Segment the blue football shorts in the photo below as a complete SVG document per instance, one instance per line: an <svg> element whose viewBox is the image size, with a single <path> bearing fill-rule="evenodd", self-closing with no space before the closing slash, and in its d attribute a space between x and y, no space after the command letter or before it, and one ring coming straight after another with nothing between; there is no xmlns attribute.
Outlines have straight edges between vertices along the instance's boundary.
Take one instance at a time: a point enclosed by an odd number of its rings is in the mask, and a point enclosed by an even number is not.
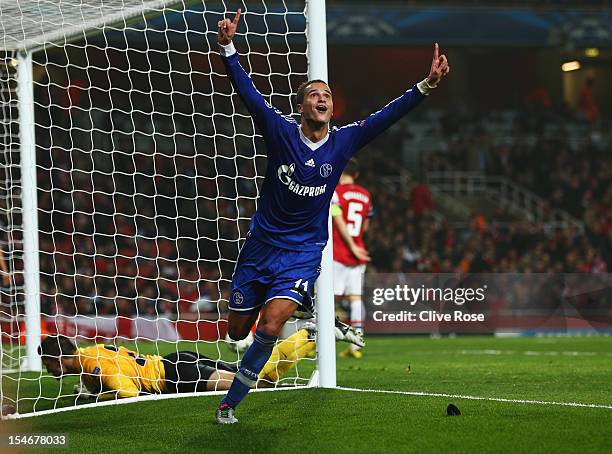
<svg viewBox="0 0 612 454"><path fill-rule="evenodd" d="M248 235L244 245L240 252L233 275L229 305L230 310L246 313L259 310L272 299L283 298L295 301L299 305L298 309L312 316L314 308L314 286L321 270L322 251L296 251L279 248L259 240L252 235Z"/></svg>

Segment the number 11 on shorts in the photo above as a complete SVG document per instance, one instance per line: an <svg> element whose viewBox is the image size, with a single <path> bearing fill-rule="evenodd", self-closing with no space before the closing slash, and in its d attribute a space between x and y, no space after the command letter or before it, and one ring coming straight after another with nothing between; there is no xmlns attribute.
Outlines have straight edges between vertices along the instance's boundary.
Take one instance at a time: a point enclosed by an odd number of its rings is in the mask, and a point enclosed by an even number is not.
<svg viewBox="0 0 612 454"><path fill-rule="evenodd" d="M304 292L308 292L308 280L302 281L304 280L300 279L296 281L295 282L294 288L295 288L299 289L301 285L303 288Z"/></svg>

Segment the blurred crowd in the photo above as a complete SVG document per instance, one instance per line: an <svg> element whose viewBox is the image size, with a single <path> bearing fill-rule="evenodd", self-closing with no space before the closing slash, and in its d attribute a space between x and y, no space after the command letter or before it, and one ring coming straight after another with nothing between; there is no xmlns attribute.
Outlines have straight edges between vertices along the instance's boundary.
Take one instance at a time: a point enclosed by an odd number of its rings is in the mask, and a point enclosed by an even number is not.
<svg viewBox="0 0 612 454"><path fill-rule="evenodd" d="M425 154L422 165L425 171L440 170L467 170L506 177L541 196L554 208L559 208L578 218L591 223L592 228L600 232L609 228L612 218L609 208L612 200L612 158L609 153L612 146L612 120L602 119L594 123L588 122L582 115L569 111L556 112L551 110L525 109L520 111L492 113L453 112L453 115L444 115L431 131L437 146Z"/></svg>
<svg viewBox="0 0 612 454"><path fill-rule="evenodd" d="M42 308L44 314L118 315L123 316L163 314L178 318L218 317L218 311L225 311L235 259L246 234L265 169L264 148L252 129L233 140L233 127L252 127L248 116L237 116L231 124L224 115L185 115L191 105L172 99L166 112L130 112L132 100L120 94L107 102L115 109L80 104L84 111L70 113L67 108L53 110L50 93L37 107L37 123L40 253ZM372 258L369 270L384 272L557 272L604 273L612 269L612 130L609 119L586 118L582 113L530 104L517 109L500 112L454 109L452 115L428 111L383 135L359 154L362 172L359 182L372 191L376 213L365 241ZM586 227L551 228L545 224L521 220L509 222L475 212L458 224L446 218L427 183L428 172L459 170L504 176L543 197L550 206L566 210ZM410 182L401 190L385 183L385 177L401 177ZM225 98L216 99L218 110L232 112L234 106ZM418 132L405 126L420 124ZM397 152L408 147L409 154Z"/></svg>
<svg viewBox="0 0 612 454"><path fill-rule="evenodd" d="M604 273L612 269L612 145L611 123L609 119L587 119L582 112L565 109L555 110L528 103L520 109L500 112L455 111L451 114L427 117L427 148L421 152L419 163L421 181L413 181L403 193L381 182L378 175L406 175L396 162L379 160L385 151L377 144L362 155L362 168L366 169L361 182L373 192L379 215L373 220L367 243L373 257L371 268L381 271L541 272ZM564 210L585 224L583 232L574 225L563 228L551 228L545 224L519 220L511 222L489 218L476 211L456 226L449 223L438 209L425 177L428 172L467 171L488 175L503 176L542 197L547 207ZM401 148L401 137L396 137L396 149Z"/></svg>
<svg viewBox="0 0 612 454"><path fill-rule="evenodd" d="M197 160L148 155L118 151L102 153L94 163L91 153L80 150L66 151L57 135L48 157L39 162L39 235L42 305L43 312L49 314L116 315L131 316L137 313L143 315L168 314L180 316L196 312L217 312L217 302L226 298L233 265L238 251L237 205L230 198L215 200L215 195L235 185L229 178L216 181L196 175ZM99 170L107 166L108 172Z"/></svg>
<svg viewBox="0 0 612 454"><path fill-rule="evenodd" d="M206 122L204 114L185 121L188 117L168 114L173 108L188 109L180 99L160 99L158 112L132 111L129 99L114 91L96 105L88 105L91 99L80 98L83 110L60 108L52 100L60 95L42 92L37 115L40 256L42 311L47 314L118 315L123 316L164 314L187 319L195 314L210 312L217 318L218 303L227 299L230 281L241 238L247 233L249 213L254 209L257 187L255 170L244 166L255 157L229 158L234 143L228 138L215 138L213 131L223 133L227 126ZM105 101L116 108L111 110L102 105Z"/></svg>

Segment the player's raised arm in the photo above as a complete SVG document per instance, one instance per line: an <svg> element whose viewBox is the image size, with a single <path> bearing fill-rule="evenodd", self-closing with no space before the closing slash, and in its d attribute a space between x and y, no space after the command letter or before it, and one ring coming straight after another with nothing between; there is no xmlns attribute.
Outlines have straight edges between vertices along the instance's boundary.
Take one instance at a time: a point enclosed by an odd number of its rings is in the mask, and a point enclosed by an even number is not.
<svg viewBox="0 0 612 454"><path fill-rule="evenodd" d="M424 89L426 95L430 89L435 88L441 80L444 77L449 74L450 70L450 66L448 63L447 57L444 55L439 56L439 44L435 42L433 57L429 75L421 84L425 84L426 88L420 87L420 91Z"/></svg>
<svg viewBox="0 0 612 454"><path fill-rule="evenodd" d="M243 102L259 128L264 132L269 131L274 131L278 123L281 113L268 104L263 97L261 93L257 90L249 76L239 63L238 54L233 43L233 39L239 24L242 12L239 8L233 20L226 18L218 22L218 40L221 55L231 82Z"/></svg>
<svg viewBox="0 0 612 454"><path fill-rule="evenodd" d="M218 40L219 44L225 46L229 45L232 41L235 35L240 20L241 14L241 9L239 8L233 20L226 18L218 22Z"/></svg>
<svg viewBox="0 0 612 454"><path fill-rule="evenodd" d="M450 71L450 67L446 55L439 55L439 45L435 42L432 61L428 76L408 90L401 96L392 101L381 109L360 122L348 126L348 128L355 136L354 146L352 152L354 153L364 146L419 104L440 82Z"/></svg>

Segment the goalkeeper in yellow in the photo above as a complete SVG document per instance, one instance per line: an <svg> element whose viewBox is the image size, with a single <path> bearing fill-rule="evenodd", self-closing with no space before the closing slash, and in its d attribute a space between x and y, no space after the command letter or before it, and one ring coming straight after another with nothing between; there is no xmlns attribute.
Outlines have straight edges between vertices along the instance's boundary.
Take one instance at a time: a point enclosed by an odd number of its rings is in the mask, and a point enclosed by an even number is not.
<svg viewBox="0 0 612 454"><path fill-rule="evenodd" d="M198 353L187 351L176 352L165 356L140 354L123 347L101 344L79 348L66 336L56 335L45 338L38 349L44 365L49 373L58 378L70 375L80 376L81 382L77 389L79 393L88 396L96 395L101 399L134 397L149 394L202 392L229 389L238 367L234 364L214 360ZM315 343L313 339L314 325L308 325L305 329L301 329L274 347L272 355L262 370L256 384L259 388L272 386L300 360L312 354L315 349ZM336 339L362 343L362 338L348 327L337 325Z"/></svg>

